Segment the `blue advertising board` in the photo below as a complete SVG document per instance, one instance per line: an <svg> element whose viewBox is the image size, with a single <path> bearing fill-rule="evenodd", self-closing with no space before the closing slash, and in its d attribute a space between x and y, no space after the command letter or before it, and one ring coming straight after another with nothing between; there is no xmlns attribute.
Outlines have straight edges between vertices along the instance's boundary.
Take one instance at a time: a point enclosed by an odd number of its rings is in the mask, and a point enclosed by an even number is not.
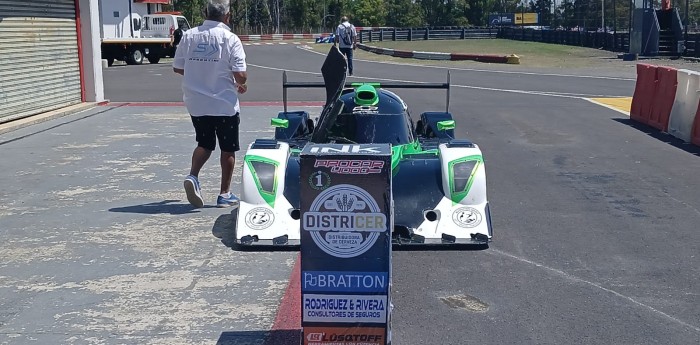
<svg viewBox="0 0 700 345"><path fill-rule="evenodd" d="M391 343L390 321L391 305L391 232L393 228L391 178L391 145L385 144L310 144L300 153L300 206L301 228L300 246L302 319L302 327L305 345L317 345L336 344L341 337L345 344L387 345Z"/></svg>

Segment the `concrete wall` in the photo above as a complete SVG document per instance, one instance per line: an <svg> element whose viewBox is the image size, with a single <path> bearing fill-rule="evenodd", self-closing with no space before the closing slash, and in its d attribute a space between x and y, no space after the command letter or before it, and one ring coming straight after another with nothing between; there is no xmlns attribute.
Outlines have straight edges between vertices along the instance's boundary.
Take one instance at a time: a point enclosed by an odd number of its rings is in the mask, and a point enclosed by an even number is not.
<svg viewBox="0 0 700 345"><path fill-rule="evenodd" d="M83 76L83 84L85 92L85 101L90 102L100 102L105 100L101 59L100 17L99 14L99 0L76 0L79 10L81 45L81 65Z"/></svg>

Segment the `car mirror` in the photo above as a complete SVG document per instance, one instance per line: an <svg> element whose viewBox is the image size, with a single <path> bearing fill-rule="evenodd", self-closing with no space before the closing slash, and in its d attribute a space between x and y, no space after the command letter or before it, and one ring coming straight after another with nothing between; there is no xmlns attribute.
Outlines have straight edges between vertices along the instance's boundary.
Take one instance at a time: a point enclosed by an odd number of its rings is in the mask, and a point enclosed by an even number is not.
<svg viewBox="0 0 700 345"><path fill-rule="evenodd" d="M455 129L456 125L454 120L443 120L445 121L441 121L437 122L437 129L440 131Z"/></svg>
<svg viewBox="0 0 700 345"><path fill-rule="evenodd" d="M282 128L288 128L289 126L289 120L287 119L272 118L271 120L271 124L273 127Z"/></svg>

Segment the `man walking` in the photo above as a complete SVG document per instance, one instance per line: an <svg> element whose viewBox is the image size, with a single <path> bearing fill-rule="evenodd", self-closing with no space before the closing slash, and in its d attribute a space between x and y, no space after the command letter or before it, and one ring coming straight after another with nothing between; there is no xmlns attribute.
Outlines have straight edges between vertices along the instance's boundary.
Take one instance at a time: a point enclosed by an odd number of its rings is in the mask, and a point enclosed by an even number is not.
<svg viewBox="0 0 700 345"><path fill-rule="evenodd" d="M239 150L239 136L240 112L238 95L247 92L246 56L241 42L237 35L233 34L227 25L230 18L230 0L208 0L205 9L206 20L202 25L185 32L176 51L173 67L174 72L184 76L182 81L183 99L192 120L198 145L193 152L190 171L184 182L184 188L189 202L196 207L203 207L204 203L198 178L199 172L215 149L217 140L220 148L221 182L217 206L224 207L238 205L239 200L230 190L235 160L235 152Z"/></svg>
<svg viewBox="0 0 700 345"><path fill-rule="evenodd" d="M357 34L355 28L353 24L349 23L347 15L341 18L341 24L337 26L335 38L335 43L339 44L339 49L346 57L348 64L348 71L350 76L354 75L353 74L353 65L352 61L353 57L353 51L356 47Z"/></svg>

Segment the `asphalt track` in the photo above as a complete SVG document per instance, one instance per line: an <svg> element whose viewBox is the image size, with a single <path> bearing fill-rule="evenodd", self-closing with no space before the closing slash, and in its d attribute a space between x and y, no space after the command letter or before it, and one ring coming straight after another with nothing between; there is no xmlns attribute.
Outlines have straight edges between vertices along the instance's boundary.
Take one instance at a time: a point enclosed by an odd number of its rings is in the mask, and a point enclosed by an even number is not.
<svg viewBox="0 0 700 345"><path fill-rule="evenodd" d="M634 85L627 70L608 78L577 71L544 76L505 66L507 72L452 70L451 110L458 125L457 136L478 142L485 156L495 239L489 249L476 252L394 252L393 319L394 344L697 344L700 337L700 192L700 150L630 121L625 115L589 102L584 97L631 96ZM280 338L291 337L299 314L293 302L298 289L287 287L295 256L291 253L241 253L228 250L215 238L198 230L219 232L227 214L209 208L193 214L181 202L178 171L186 167L188 123L173 118L184 113L181 107L119 107L56 127L51 123L0 137L0 145L10 159L3 159L2 236L23 244L2 246L2 257L21 256L0 266L0 343L50 343L209 343L262 344L270 327ZM247 46L252 87L243 102L280 101L281 69L289 71L290 80L320 80L318 73L323 56L291 46ZM114 101L180 102L179 83L166 64L108 68L105 73L108 97ZM356 61L356 80L444 82L446 69ZM426 110L444 109L444 94L437 91L401 92L415 116ZM263 129L266 117L278 110L251 105L244 120L245 140L272 134ZM98 198L98 203L87 202L73 187L94 182L106 194L135 183L143 190L156 190L156 196L136 190L119 191L120 198ZM31 246L45 237L49 243L64 232L92 233L83 243L58 242L46 248ZM35 162L46 162L52 155L41 150L45 145L64 155L45 167L57 175L46 174L39 163L30 166L21 160L26 149L36 154ZM114 271L121 273L118 288L106 291L115 298L96 293ZM290 93L293 100L320 101L323 90ZM76 312L74 293L86 293L85 313ZM82 142L96 143L84 157L72 153ZM141 170L131 171L132 157L148 157ZM40 203L43 190L50 190L46 201L62 206L58 211ZM71 265L49 260L50 256L64 255L67 247ZM65 277L48 282L41 280L64 267ZM71 283L89 275L106 276L81 285ZM100 269L78 259L95 255ZM156 239L140 243L139 232L147 232ZM175 279L162 273L166 267L177 272ZM73 168L74 161L88 162L83 169ZM115 238L122 244L135 248L111 247ZM120 182L100 186L99 178ZM499 70L470 63L469 68ZM181 237L186 244L168 248ZM164 281L171 289L154 289ZM150 203L164 199L167 207ZM83 212L69 209L76 202Z"/></svg>

